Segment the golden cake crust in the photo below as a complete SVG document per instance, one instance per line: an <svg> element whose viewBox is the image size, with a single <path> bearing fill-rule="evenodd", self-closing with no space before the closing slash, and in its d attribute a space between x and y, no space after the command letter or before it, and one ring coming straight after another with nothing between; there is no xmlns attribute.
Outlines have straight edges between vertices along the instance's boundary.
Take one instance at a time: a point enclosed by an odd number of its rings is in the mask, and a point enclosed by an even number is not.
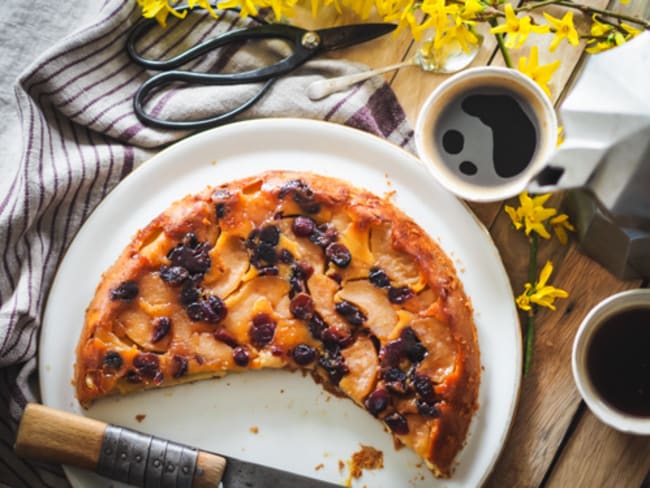
<svg viewBox="0 0 650 488"><path fill-rule="evenodd" d="M395 437L418 453L437 476L449 477L455 456L461 450L477 403L480 374L479 352L471 305L448 257L422 229L388 201L336 179L308 173L274 171L204 190L174 203L135 236L111 268L105 272L89 307L78 346L74 380L79 401L84 406L103 396L166 386L248 369L279 368L308 370L329 389L349 398L385 423Z"/></svg>

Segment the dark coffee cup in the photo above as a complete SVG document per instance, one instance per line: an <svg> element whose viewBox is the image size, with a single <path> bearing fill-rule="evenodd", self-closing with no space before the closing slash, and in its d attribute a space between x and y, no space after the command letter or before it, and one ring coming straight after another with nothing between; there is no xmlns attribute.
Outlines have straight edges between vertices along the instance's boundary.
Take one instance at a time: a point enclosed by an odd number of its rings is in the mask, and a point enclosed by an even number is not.
<svg viewBox="0 0 650 488"><path fill-rule="evenodd" d="M650 436L650 289L640 289L623 292L607 298L590 311L581 324L573 344L572 365L574 379L581 395L592 412L603 422L620 431Z"/></svg>
<svg viewBox="0 0 650 488"><path fill-rule="evenodd" d="M460 72L446 80L429 96L419 114L415 130L416 145L420 158L433 176L445 187L463 199L475 201L495 201L514 196L526 189L530 180L544 167L556 147L557 141L557 119L551 101L534 81L513 69L496 67L479 67Z"/></svg>

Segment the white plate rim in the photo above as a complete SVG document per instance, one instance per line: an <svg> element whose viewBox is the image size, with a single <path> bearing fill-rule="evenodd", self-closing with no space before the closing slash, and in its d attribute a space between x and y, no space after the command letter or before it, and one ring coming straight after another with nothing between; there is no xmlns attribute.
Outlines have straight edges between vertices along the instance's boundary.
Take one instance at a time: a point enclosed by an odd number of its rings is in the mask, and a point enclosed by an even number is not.
<svg viewBox="0 0 650 488"><path fill-rule="evenodd" d="M411 154L381 138L363 131L333 123L314 120L286 118L270 118L238 122L193 135L164 149L133 170L95 209L77 233L62 259L49 292L43 316L43 325L39 340L39 352L38 365L40 379L45 378L50 372L51 367L46 354L49 338L47 325L51 309L51 298L61 291L62 287L60 271L77 249L79 243L100 220L102 216L127 189L136 185L152 173L158 171L156 167L163 160L174 158L177 153L187 151L214 138L236 137L252 133L269 133L281 136L293 131L301 131L312 137L341 138L375 147L398 160L410 172L420 172L423 179L437 193L444 194L448 204L462 209L469 216L488 248L483 250L492 258L498 272L494 277L505 290L511 299L505 307L508 311L507 322L512 322L515 346L512 351L512 374L508 386L511 393L504 416L507 420L499 428L498 439L491 442L496 445L489 457L479 478L475 479L476 486L483 485L499 457L512 427L521 389L522 341L519 319L515 307L509 280L498 251L488 231L466 205L441 187L432 177L428 176L421 162ZM74 411L72 402L68 405L56 401L41 379L40 385L43 404ZM63 466L68 478L73 484L78 474L78 469ZM469 431L474 429L479 414L486 408L481 404ZM486 370L484 366L481 388L483 394ZM350 148L333 147L334 151L340 152ZM435 480L443 485L450 480ZM208 183L196 187L198 192ZM466 444L472 444L471 435ZM483 331L479 330L479 341ZM251 148L243 148L244 153Z"/></svg>

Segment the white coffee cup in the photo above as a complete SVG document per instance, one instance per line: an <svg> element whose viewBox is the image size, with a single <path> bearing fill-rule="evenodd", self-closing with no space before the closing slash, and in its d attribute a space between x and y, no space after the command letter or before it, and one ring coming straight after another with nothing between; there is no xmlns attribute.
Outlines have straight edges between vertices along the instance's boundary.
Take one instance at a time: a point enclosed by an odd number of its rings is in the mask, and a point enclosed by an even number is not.
<svg viewBox="0 0 650 488"><path fill-rule="evenodd" d="M453 75L436 88L425 102L419 114L415 129L416 147L421 160L435 178L446 188L461 198L473 201L497 201L514 196L526 189L529 182L544 167L557 145L557 118L551 101L533 80L513 69L497 67L479 67L466 70ZM493 118L504 110L493 110L493 117L482 108L484 117L469 115L460 108L467 98L478 94L487 99L507 95L516 101L522 111L512 112L514 116L504 118L505 123L511 123L512 136L509 142L513 145L522 141L514 136L525 125L533 124L536 132L536 144L532 146L530 162L520 161L523 169L503 171L504 166L495 164L497 154L508 154L503 142L508 134L503 130L494 130L495 121L491 125L483 122L483 118ZM445 137L459 131L464 139L460 152L449 153L444 148ZM526 122L524 117L518 112L523 112L531 122Z"/></svg>
<svg viewBox="0 0 650 488"><path fill-rule="evenodd" d="M644 417L630 414L614 407L606 400L596 387L589 372L588 363L588 356L594 335L606 321L619 314L629 310L641 308L650 310L650 289L639 289L619 293L604 300L589 312L582 322L574 341L572 355L572 369L575 382L582 397L590 410L603 422L619 431L643 435L650 435L650 417Z"/></svg>

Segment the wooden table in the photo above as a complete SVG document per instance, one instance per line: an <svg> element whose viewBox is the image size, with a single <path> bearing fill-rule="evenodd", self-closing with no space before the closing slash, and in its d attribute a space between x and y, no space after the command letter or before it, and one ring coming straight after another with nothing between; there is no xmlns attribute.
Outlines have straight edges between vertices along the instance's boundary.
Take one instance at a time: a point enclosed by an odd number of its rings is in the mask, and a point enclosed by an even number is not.
<svg viewBox="0 0 650 488"><path fill-rule="evenodd" d="M537 316L533 367L523 380L519 404L509 437L487 483L491 487L650 487L650 438L622 434L601 423L586 407L575 386L571 369L571 348L578 326L590 309L603 299L617 292L646 285L640 281L621 281L595 262L581 253L575 240L564 246L555 239L540 242L539 264L551 258L555 267L552 284L570 292L569 299L557 301L557 311L542 310ZM514 201L469 205L487 228L500 251L515 294L520 293L527 278L528 244L522 233L513 231L509 218L503 211L503 205ZM512 60L516 67L520 56L528 56L530 42L538 43L541 65L560 58L562 65L552 78L551 90L556 104L565 96L585 57L581 48L575 48L564 42L552 55L546 48L552 36L532 36L526 45L518 50L511 50ZM422 72L417 68L410 67L385 76L403 106L409 122L414 125L419 109L426 98L446 77ZM372 43L338 52L335 56L379 67L398 62L412 56L414 48L409 33L403 32L395 38L387 36ZM490 65L503 66L504 62L492 36L486 34L484 46L472 66ZM352 13L339 15L320 16L317 21L306 15L300 15L299 25L314 26L343 24L359 21ZM563 195L557 193L546 205L556 207L561 205ZM607 6L607 0L593 0L584 3L603 8ZM584 18L576 12L575 18L577 27L584 26ZM643 1L636 8L643 9Z"/></svg>

